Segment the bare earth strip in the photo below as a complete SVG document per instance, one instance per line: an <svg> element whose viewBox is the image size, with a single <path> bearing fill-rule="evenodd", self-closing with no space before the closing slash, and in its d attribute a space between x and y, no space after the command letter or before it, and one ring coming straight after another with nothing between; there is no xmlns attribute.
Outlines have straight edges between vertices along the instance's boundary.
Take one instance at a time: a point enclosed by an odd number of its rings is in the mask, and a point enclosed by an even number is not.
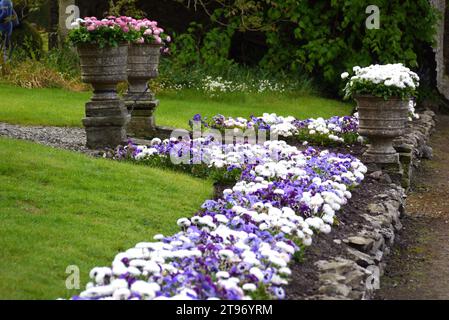
<svg viewBox="0 0 449 320"><path fill-rule="evenodd" d="M378 294L378 299L449 299L449 116L439 116L437 130L430 141L434 151L434 156L432 160L423 162L420 170L415 176L412 191L407 200L407 213L404 220L404 228L399 235L391 256L385 275L381 281L382 287Z"/></svg>

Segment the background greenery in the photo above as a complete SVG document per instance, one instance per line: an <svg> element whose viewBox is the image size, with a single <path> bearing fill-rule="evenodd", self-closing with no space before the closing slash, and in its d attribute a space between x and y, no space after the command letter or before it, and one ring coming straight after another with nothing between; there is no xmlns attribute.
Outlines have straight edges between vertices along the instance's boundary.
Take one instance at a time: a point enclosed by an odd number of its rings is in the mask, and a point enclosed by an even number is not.
<svg viewBox="0 0 449 320"><path fill-rule="evenodd" d="M155 4L139 0L87 1L79 0L79 4L83 14L102 16L107 11L112 14L125 14L156 19L172 37L171 53L161 63L161 78L156 81L166 86L203 88L202 79L209 76L222 78L237 83L247 83L249 79L268 79L273 82L286 84L290 91L312 91L333 97L341 96L342 83L339 78L340 74L356 65L365 66L374 63L386 63L401 62L417 71L423 79L424 84L420 92L422 96L431 96L428 92L433 90L434 80L433 54L431 48L438 15L427 0L323 0L319 1L303 0L233 0L227 1L209 0L168 0ZM21 27L14 32L16 40L15 55L11 67L2 67L3 77L10 70L16 70L25 59L40 60L44 66L61 75L64 80L72 82L68 84L63 81L36 81L35 87L72 87L73 79L79 82L78 62L76 58L69 57L65 49L57 60L65 63L48 63L41 37L32 28L38 27L46 39L51 21L43 21L44 13L48 13L50 0L18 1L17 6L25 9ZM377 5L380 9L380 29L368 30L365 25L366 16L365 10L368 5ZM26 78L26 72L16 72L13 83L24 86L17 79L22 75ZM177 10L184 19L173 19L173 10ZM60 49L52 48L51 53L54 59ZM39 19L35 12L43 13ZM74 86L78 90L81 86Z"/></svg>

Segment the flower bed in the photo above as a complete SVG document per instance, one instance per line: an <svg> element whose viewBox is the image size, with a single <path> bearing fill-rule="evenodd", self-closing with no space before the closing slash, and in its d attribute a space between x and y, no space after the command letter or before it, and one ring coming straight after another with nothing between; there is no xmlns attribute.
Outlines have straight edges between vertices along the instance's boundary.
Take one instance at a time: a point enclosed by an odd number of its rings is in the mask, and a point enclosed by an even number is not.
<svg viewBox="0 0 449 320"><path fill-rule="evenodd" d="M143 242L115 257L111 267L95 268L90 273L92 281L76 299L223 299L284 298L283 286L287 284L291 272L287 264L305 247L311 244L313 234L319 232L330 233L336 213L351 195L350 190L362 181L366 168L359 160L349 155L335 154L310 148L302 152L283 141L268 141L261 145L242 144L220 145L210 139L153 141L151 146L133 146L119 150L118 156L131 158L137 161L159 161L166 164L168 157L191 155L185 165L197 162L210 169L219 172L237 172L240 181L231 189L226 189L218 200L206 200L195 217L179 219L180 232L172 236L157 235L154 242Z"/></svg>
<svg viewBox="0 0 449 320"><path fill-rule="evenodd" d="M346 144L363 143L365 139L358 134L359 125L358 112L351 116L335 116L328 119L318 118L311 118L304 120L299 120L292 116L283 117L273 113L271 114L266 113L258 117L252 116L248 119L240 117L235 118L231 117L226 117L220 114L215 116L210 119L204 118L199 114L195 115L190 122L192 129L196 125L202 129L208 128L217 129L223 132L230 129L238 129L243 130L254 129L256 135L259 130L269 130L271 135L275 137L288 138L293 138L298 141L303 142L305 146L310 143L314 145L327 146L342 144ZM416 104L414 100L410 100L409 105L409 122L420 117L415 111Z"/></svg>
<svg viewBox="0 0 449 320"><path fill-rule="evenodd" d="M199 114L195 116L191 122L192 128L195 123L200 123L203 128L213 128L223 131L227 129L243 129L241 130L253 129L257 132L260 130L270 130L270 135L279 136L285 138L292 137L307 143L310 142L316 145L327 145L344 143L351 144L361 140L357 132L358 126L358 119L357 115L340 117L336 116L328 119L318 118L317 119L311 118L304 120L299 120L291 116L286 117L265 113L259 117L252 116L248 119L240 117L234 118L221 115L217 115L208 120L202 118Z"/></svg>

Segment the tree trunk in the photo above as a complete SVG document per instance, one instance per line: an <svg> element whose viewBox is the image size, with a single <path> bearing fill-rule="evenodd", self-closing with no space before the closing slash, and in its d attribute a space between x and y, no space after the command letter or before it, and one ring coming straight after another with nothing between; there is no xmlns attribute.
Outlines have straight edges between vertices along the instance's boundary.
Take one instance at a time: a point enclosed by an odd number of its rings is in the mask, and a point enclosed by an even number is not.
<svg viewBox="0 0 449 320"><path fill-rule="evenodd" d="M50 23L49 30L48 45L48 49L50 50L58 47L58 35L59 13L59 7L58 0L50 0Z"/></svg>

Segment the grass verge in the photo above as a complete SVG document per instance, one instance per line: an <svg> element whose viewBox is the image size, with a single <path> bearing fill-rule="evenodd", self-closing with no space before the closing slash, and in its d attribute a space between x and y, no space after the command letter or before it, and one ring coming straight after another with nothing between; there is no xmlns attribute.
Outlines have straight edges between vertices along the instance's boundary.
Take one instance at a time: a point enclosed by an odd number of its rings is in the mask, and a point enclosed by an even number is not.
<svg viewBox="0 0 449 320"><path fill-rule="evenodd" d="M228 116L240 116L247 117L251 115L261 115L265 112L274 112L280 115L292 115L301 119L312 117L328 117L336 115L347 115L351 110L351 105L337 101L314 96L301 96L293 94L265 93L231 93L215 98L211 98L196 90L183 90L174 92L163 92L157 96L161 102L155 114L157 124L181 128L187 128L189 119L198 113L209 117L219 113ZM6 122L25 125L70 126L81 127L81 120L84 115L84 105L92 93L86 92L74 92L61 89L25 89L0 82L0 122Z"/></svg>
<svg viewBox="0 0 449 320"><path fill-rule="evenodd" d="M153 235L158 233L169 234L177 231L176 220L180 217L194 213L206 199L212 195L212 185L209 181L196 179L186 175L148 167L91 158L72 152L54 149L29 142L0 138L0 235L0 299L54 299L60 297L68 298L78 292L65 289L66 269L70 264L80 267L82 287L88 280L88 273L93 266L110 265L112 259L117 252L128 249L140 241L151 240Z"/></svg>

